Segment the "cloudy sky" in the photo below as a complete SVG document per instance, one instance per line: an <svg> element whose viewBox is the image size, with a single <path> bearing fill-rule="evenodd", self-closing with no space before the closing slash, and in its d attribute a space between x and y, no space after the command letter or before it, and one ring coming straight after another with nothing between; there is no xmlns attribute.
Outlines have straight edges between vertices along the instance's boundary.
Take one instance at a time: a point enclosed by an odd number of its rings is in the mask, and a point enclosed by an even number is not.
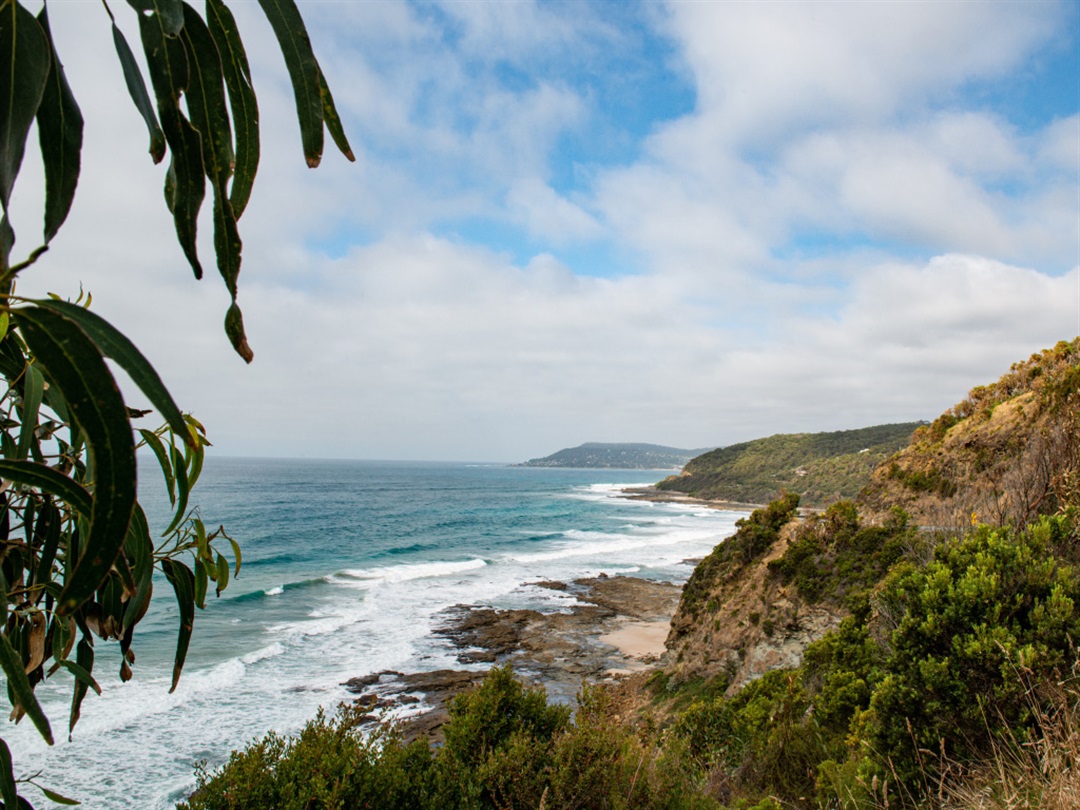
<svg viewBox="0 0 1080 810"><path fill-rule="evenodd" d="M519 461L587 441L641 441L697 448L785 432L833 430L934 417L976 385L995 379L1013 363L1080 330L1080 4L1037 0L974 2L319 2L299 2L358 158L354 165L329 150L320 169L305 168L280 51L255 2L234 2L260 99L264 154L252 203L240 224L245 246L240 298L256 359L249 367L233 354L220 328L228 298L203 238L207 279L195 283L178 247L161 196L163 167L151 164L142 122L126 94L103 7L96 2L54 0L49 6L58 45L87 122L83 173L73 213L48 254L20 281L20 294L93 292L94 307L144 347L181 405L203 419L220 455ZM23 252L40 234L41 177L32 151L14 192L13 217ZM138 40L130 7L114 0L114 11L133 45Z"/></svg>

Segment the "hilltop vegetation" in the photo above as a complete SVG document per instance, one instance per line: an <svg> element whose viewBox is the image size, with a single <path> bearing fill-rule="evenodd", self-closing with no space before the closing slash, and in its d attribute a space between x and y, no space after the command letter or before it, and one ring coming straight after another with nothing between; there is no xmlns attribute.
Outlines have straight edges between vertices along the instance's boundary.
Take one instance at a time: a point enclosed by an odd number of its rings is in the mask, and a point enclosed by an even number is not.
<svg viewBox="0 0 1080 810"><path fill-rule="evenodd" d="M760 504L770 501L782 491L798 493L804 506L820 506L856 495L879 464L906 445L913 432L924 423L915 422L875 426L856 430L807 434L782 434L716 449L695 458L687 463L681 475L669 477L656 486L662 490L682 492L700 498Z"/></svg>
<svg viewBox="0 0 1080 810"><path fill-rule="evenodd" d="M577 447L564 449L548 456L529 460L518 466L535 467L638 469L668 469L681 467L703 450L689 450L644 443L586 443Z"/></svg>

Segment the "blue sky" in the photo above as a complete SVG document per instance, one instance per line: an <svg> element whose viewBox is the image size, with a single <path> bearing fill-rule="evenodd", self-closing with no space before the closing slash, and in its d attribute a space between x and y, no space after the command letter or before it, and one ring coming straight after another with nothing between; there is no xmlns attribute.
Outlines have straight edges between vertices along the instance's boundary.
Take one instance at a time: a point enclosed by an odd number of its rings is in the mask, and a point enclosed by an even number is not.
<svg viewBox="0 0 1080 810"><path fill-rule="evenodd" d="M884 2L304 2L300 5L358 158L355 165L330 152L315 172L303 166L281 55L255 3L234 4L251 59L263 126L263 161L252 204L240 225L246 248L240 298L257 360L248 368L232 356L219 328L227 297L217 280L191 281L160 200L161 169L149 163L140 120L124 94L104 12L94 3L50 3L56 38L88 124L84 173L70 222L20 292L92 290L97 308L145 347L182 404L204 420L221 454L517 461L586 441L646 441L688 447L727 444L773 433L853 428L885 422L929 419L1033 352L1080 332L1080 3L1035 0L950 3ZM41 185L24 170L13 205L20 235L37 227ZM132 13L117 13L133 43Z"/></svg>

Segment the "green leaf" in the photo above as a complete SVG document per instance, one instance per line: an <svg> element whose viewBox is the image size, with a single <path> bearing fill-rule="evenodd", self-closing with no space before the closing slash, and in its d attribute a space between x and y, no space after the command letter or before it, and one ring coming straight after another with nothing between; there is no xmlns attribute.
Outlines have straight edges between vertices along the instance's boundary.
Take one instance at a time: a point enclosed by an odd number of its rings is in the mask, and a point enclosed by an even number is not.
<svg viewBox="0 0 1080 810"><path fill-rule="evenodd" d="M106 320L89 310L66 301L48 299L33 301L37 306L54 311L75 322L97 346L103 355L112 359L124 370L174 431L190 444L194 442L183 416L155 369L136 346Z"/></svg>
<svg viewBox="0 0 1080 810"><path fill-rule="evenodd" d="M54 791L44 787L38 786L44 795L51 801L58 804L68 806L74 806L81 805L80 801L66 797Z"/></svg>
<svg viewBox="0 0 1080 810"><path fill-rule="evenodd" d="M235 217L228 195L228 183L235 161L232 142L232 132L227 109L221 59L212 35L200 16L189 5L184 4L185 23L182 37L190 68L190 80L186 98L192 124L202 135L202 151L205 170L214 193L213 213L215 254L218 268L234 301L237 294L237 281L240 270L242 246Z"/></svg>
<svg viewBox="0 0 1080 810"><path fill-rule="evenodd" d="M37 112L37 122L42 160L44 166L46 191L44 241L50 242L68 215L73 201L80 171L83 130L83 118L69 86L53 42L48 20L47 7L43 7L37 18L47 39L51 56L51 66L42 100Z"/></svg>
<svg viewBox="0 0 1080 810"><path fill-rule="evenodd" d="M180 614L180 625L175 657L171 693L176 689L186 657L194 621L194 600L195 578L190 569L182 563L169 559L162 561L162 568L176 595Z"/></svg>
<svg viewBox="0 0 1080 810"><path fill-rule="evenodd" d="M139 14L141 37L164 135L172 156L166 180L166 201L173 216L178 240L197 279L202 278L202 269L198 259L196 245L197 219L205 194L205 185L201 138L198 131L180 111L179 99L188 87L190 76L185 49L175 34L162 26L163 14ZM158 0L145 0L148 4Z"/></svg>
<svg viewBox="0 0 1080 810"><path fill-rule="evenodd" d="M28 364L25 369L23 395L23 404L21 416L22 422L19 435L17 454L17 459L26 459L37 428L44 387L44 380L39 370L32 364Z"/></svg>
<svg viewBox="0 0 1080 810"><path fill-rule="evenodd" d="M61 616L70 613L92 595L105 578L122 546L136 498L136 463L131 428L125 405L114 380L98 349L79 327L54 311L38 307L21 307L13 312L29 349L44 367L53 385L60 389L72 416L85 436L94 476L93 506L83 550L66 584L56 610Z"/></svg>
<svg viewBox="0 0 1080 810"><path fill-rule="evenodd" d="M323 117L327 128L335 144L345 157L351 162L355 162L355 158L342 126L331 92L320 67L318 71L319 88L323 106Z"/></svg>
<svg viewBox="0 0 1080 810"><path fill-rule="evenodd" d="M13 763L10 751L4 740L0 738L0 796L3 800L5 807L18 807L18 799L13 770Z"/></svg>
<svg viewBox="0 0 1080 810"><path fill-rule="evenodd" d="M132 560L132 568L136 584L136 593L127 603L123 617L123 624L125 629L132 627L139 621L144 613L152 594L153 560L152 556L153 546L146 517L140 505L136 503L124 548Z"/></svg>
<svg viewBox="0 0 1080 810"><path fill-rule="evenodd" d="M8 2L0 7L0 203L6 215L12 189L20 168L28 135L42 98L48 78L51 60L48 40L34 16L18 2Z"/></svg>
<svg viewBox="0 0 1080 810"><path fill-rule="evenodd" d="M93 499L87 490L67 476L48 466L37 462L0 459L0 478L35 487L58 497L82 515L90 517L93 510Z"/></svg>
<svg viewBox="0 0 1080 810"><path fill-rule="evenodd" d="M227 560L219 553L216 560L217 578L216 595L220 596L221 592L227 588L229 580L229 566Z"/></svg>
<svg viewBox="0 0 1080 810"><path fill-rule="evenodd" d="M235 168L229 200L236 220L242 216L250 196L260 157L258 108L247 58L234 18L222 0L206 0L206 15L208 27L221 59L222 72L228 93L235 134Z"/></svg>
<svg viewBox="0 0 1080 810"><path fill-rule="evenodd" d="M18 705L29 716L43 738L51 745L54 741L49 723L36 698L24 668L21 657L12 647L6 635L0 634L0 666L6 675L9 689Z"/></svg>
<svg viewBox="0 0 1080 810"><path fill-rule="evenodd" d="M42 584L52 581L51 570L61 539L61 526L62 518L59 511L50 499L40 510L35 528L35 537L42 540L39 550L39 559L33 582L37 584Z"/></svg>
<svg viewBox="0 0 1080 810"><path fill-rule="evenodd" d="M241 567L242 559L240 546L237 542L227 535L225 535L223 530L220 532L224 535L231 545L234 555L234 577L238 576Z"/></svg>
<svg viewBox="0 0 1080 810"><path fill-rule="evenodd" d="M170 505L175 505L176 497L175 478L169 458L164 445L160 439L155 433L145 429L139 429L140 435L156 456L165 478Z"/></svg>
<svg viewBox="0 0 1080 810"><path fill-rule="evenodd" d="M140 19L151 19L163 31L166 36L175 37L179 35L184 25L184 18L181 0L128 0L128 4L140 13Z"/></svg>
<svg viewBox="0 0 1080 810"><path fill-rule="evenodd" d="M131 49L119 28L113 23L112 28L114 43L121 65L129 95L145 122L150 138L149 151L155 164L160 163L165 154L166 143L140 70Z"/></svg>
<svg viewBox="0 0 1080 810"><path fill-rule="evenodd" d="M177 487L177 501L173 519L169 525L162 534L167 537L179 526L186 514L189 494L189 487L184 460L175 447L170 445L168 449L170 453Z"/></svg>
<svg viewBox="0 0 1080 810"><path fill-rule="evenodd" d="M208 587L208 575L205 562L203 558L200 557L195 560L195 568L194 603L200 609L205 609L205 599Z"/></svg>
<svg viewBox="0 0 1080 810"><path fill-rule="evenodd" d="M251 363L254 355L247 341L241 310L234 301L227 311L225 322L225 331L236 352L243 358L246 363Z"/></svg>
<svg viewBox="0 0 1080 810"><path fill-rule="evenodd" d="M90 673L85 669L74 662L65 659L57 661L58 665L72 673L74 677L88 687L94 690L96 694L101 695L102 691L100 686Z"/></svg>
<svg viewBox="0 0 1080 810"><path fill-rule="evenodd" d="M258 0L270 23L281 48L293 87L304 153L308 166L313 168L319 165L323 149L323 99L320 91L319 70L303 20L293 0Z"/></svg>
<svg viewBox="0 0 1080 810"><path fill-rule="evenodd" d="M87 691L88 684L77 678L73 691L73 696L69 719L69 737L81 715L81 705ZM89 637L83 636L78 643L76 653L76 661L78 666L88 673L92 672L94 661L94 649Z"/></svg>

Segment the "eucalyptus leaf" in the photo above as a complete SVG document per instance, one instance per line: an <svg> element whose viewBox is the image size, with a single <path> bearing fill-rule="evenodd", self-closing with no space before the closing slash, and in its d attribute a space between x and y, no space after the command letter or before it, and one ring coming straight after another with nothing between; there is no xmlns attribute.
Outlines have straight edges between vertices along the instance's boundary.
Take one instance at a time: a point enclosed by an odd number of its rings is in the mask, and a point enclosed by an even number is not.
<svg viewBox="0 0 1080 810"><path fill-rule="evenodd" d="M14 696L17 704L29 717L48 744L52 745L54 741L49 722L36 698L24 668L23 662L17 651L13 649L6 635L0 633L0 665L7 679L9 690Z"/></svg>
<svg viewBox="0 0 1080 810"><path fill-rule="evenodd" d="M72 204L80 172L83 134L83 118L68 83L53 42L46 5L38 15L37 19L46 37L51 58L51 64L46 85L36 118L46 187L44 242L50 242L66 219Z"/></svg>
<svg viewBox="0 0 1080 810"><path fill-rule="evenodd" d="M18 2L8 2L0 6L0 107L3 111L0 121L0 203L6 216L13 185L20 169L30 128L34 121L44 93L52 60L48 39L34 16ZM5 218L6 229L11 229Z"/></svg>
<svg viewBox="0 0 1080 810"><path fill-rule="evenodd" d="M323 150L323 99L320 91L319 68L310 43L305 24L293 0L258 0L270 23L281 48L293 88L304 154L308 166L313 168L319 165Z"/></svg>
<svg viewBox="0 0 1080 810"><path fill-rule="evenodd" d="M16 785L13 770L13 763L10 751L4 740L0 737L0 796L3 800L5 807L17 807L18 799Z"/></svg>
<svg viewBox="0 0 1080 810"><path fill-rule="evenodd" d="M180 623L174 663L171 693L176 689L185 661L194 622L194 599L195 579L190 569L184 564L174 560L167 559L162 562L162 568L176 595L180 618Z"/></svg>
<svg viewBox="0 0 1080 810"><path fill-rule="evenodd" d="M86 437L95 477L93 504L84 548L67 582L56 610L61 616L70 613L90 597L105 578L122 546L135 501L136 462L130 424L120 392L98 349L77 325L53 311L39 307L22 307L14 311L27 346L44 366L51 382L59 388L68 403L71 414Z"/></svg>
<svg viewBox="0 0 1080 810"><path fill-rule="evenodd" d="M39 411L43 397L44 381L40 371L32 364L27 364L24 374L22 420L19 436L17 454L18 459L25 459L29 452L38 423Z"/></svg>

